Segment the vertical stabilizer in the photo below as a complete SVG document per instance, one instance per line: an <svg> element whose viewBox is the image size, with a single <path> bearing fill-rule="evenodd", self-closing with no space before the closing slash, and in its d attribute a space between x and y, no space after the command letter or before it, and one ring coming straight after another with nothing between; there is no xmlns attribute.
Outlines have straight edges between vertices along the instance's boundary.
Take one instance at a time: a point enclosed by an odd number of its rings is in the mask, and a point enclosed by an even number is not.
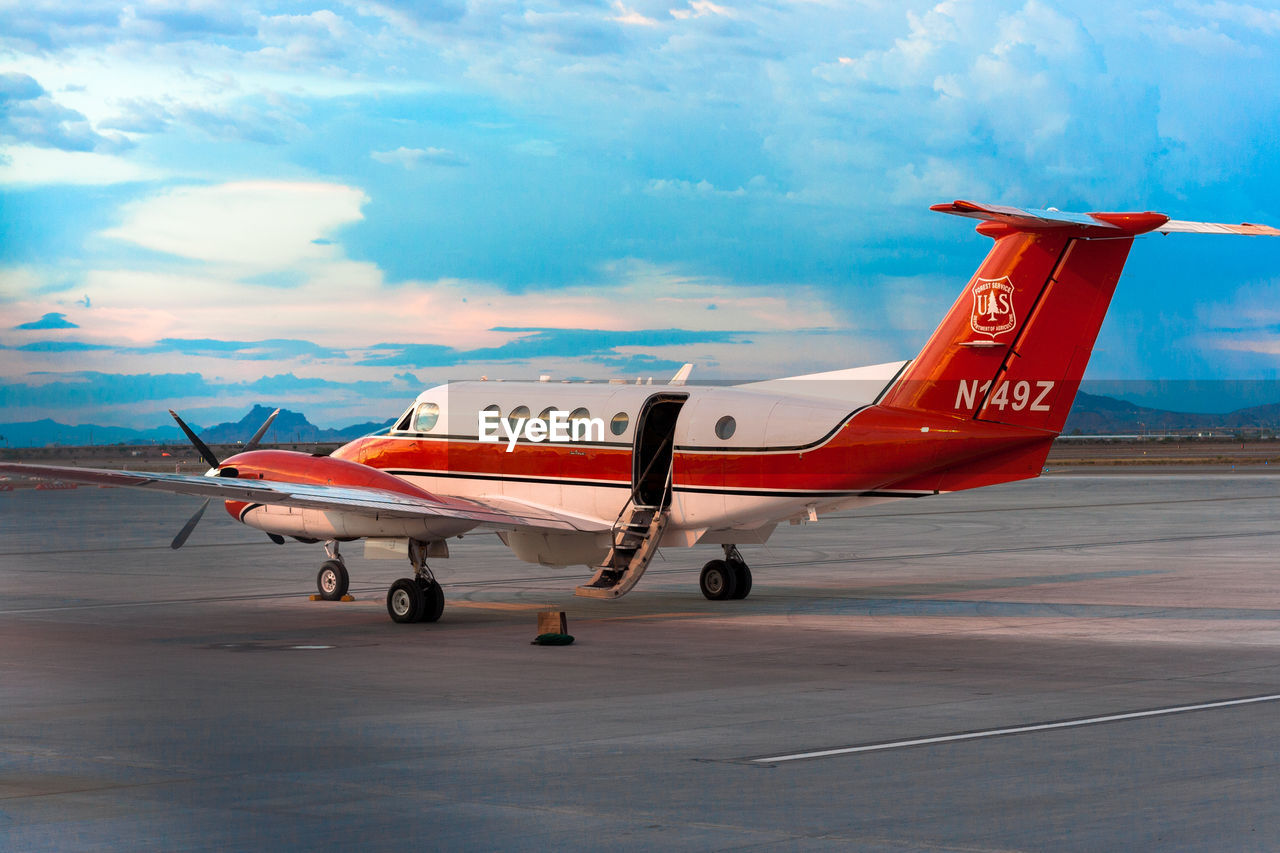
<svg viewBox="0 0 1280 853"><path fill-rule="evenodd" d="M1059 432L1065 422L1135 235L1158 228L1168 220L1163 214L1061 214L1055 211L1028 211L958 202L933 209L983 219L977 231L993 238L996 243L922 351L880 403L888 407L948 414L961 418Z"/></svg>

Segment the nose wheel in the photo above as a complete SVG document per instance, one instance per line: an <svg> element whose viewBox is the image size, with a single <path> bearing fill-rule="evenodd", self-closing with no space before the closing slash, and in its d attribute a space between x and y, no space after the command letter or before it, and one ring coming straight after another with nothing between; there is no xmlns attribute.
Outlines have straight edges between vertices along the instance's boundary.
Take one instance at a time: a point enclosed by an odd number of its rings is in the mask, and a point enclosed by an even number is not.
<svg viewBox="0 0 1280 853"><path fill-rule="evenodd" d="M322 564L317 575L316 583L320 598L327 601L339 601L347 594L349 587L349 575L339 551L337 541L331 540L325 543L326 554L330 558Z"/></svg>

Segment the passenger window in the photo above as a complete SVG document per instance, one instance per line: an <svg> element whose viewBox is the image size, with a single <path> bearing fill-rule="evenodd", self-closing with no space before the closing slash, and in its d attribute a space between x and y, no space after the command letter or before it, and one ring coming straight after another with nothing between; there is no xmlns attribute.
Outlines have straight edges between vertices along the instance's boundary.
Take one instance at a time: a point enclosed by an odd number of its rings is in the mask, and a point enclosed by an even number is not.
<svg viewBox="0 0 1280 853"><path fill-rule="evenodd" d="M610 430L613 435L619 436L626 432L629 424L629 418L626 412L619 412L612 417L610 424Z"/></svg>
<svg viewBox="0 0 1280 853"><path fill-rule="evenodd" d="M519 423L529 419L530 411L527 406L521 405L512 410L508 417L508 423L514 432L517 428Z"/></svg>
<svg viewBox="0 0 1280 853"><path fill-rule="evenodd" d="M418 407L416 416L415 427L416 431L426 432L431 430L436 424L438 420L440 411L438 404L429 402L423 404Z"/></svg>
<svg viewBox="0 0 1280 853"><path fill-rule="evenodd" d="M568 417L571 438L574 434L574 424L578 421L586 421L590 419L590 413L588 409L584 407L579 407L571 411ZM590 437L590 429L588 425L582 432L578 433L578 440L582 440Z"/></svg>
<svg viewBox="0 0 1280 853"><path fill-rule="evenodd" d="M722 440L726 440L732 437L736 430L736 420L731 416L727 415L720 418L715 425L715 434Z"/></svg>
<svg viewBox="0 0 1280 853"><path fill-rule="evenodd" d="M548 406L539 414L539 419L545 422L550 422L551 412L556 410L556 406Z"/></svg>

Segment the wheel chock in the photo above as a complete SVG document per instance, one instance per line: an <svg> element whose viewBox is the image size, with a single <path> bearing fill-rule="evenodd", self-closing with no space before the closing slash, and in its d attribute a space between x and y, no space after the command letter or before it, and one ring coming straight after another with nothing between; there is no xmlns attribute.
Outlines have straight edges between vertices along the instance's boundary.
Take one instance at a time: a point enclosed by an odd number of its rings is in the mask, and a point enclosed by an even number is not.
<svg viewBox="0 0 1280 853"><path fill-rule="evenodd" d="M542 645L568 645L574 643L574 638L567 632L567 617L564 611L543 611L538 613L538 634L531 644Z"/></svg>
<svg viewBox="0 0 1280 853"><path fill-rule="evenodd" d="M340 601L345 602L351 602L356 600L353 596L348 593L343 595ZM319 601L324 600L320 594L312 594L308 597L310 601Z"/></svg>
<svg viewBox="0 0 1280 853"><path fill-rule="evenodd" d="M537 621L539 634L555 633L562 634L567 634L567 617L564 611L548 611L539 611Z"/></svg>

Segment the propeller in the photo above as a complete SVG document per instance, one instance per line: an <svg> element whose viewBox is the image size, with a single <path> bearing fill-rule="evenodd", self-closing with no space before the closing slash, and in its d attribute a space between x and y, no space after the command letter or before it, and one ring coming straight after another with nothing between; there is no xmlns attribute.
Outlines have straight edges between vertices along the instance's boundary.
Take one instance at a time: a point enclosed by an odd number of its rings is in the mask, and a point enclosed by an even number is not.
<svg viewBox="0 0 1280 853"><path fill-rule="evenodd" d="M181 418L174 410L170 409L169 412L200 455L210 467L210 476L236 476L232 469L219 469L220 461L210 449ZM171 548L175 550L181 548L197 525L210 503L211 498L206 498L198 509L183 526L171 542ZM241 453L255 449L281 410L278 407L270 414L244 447ZM276 544L284 544L284 539L280 535L268 533L268 537Z"/></svg>

